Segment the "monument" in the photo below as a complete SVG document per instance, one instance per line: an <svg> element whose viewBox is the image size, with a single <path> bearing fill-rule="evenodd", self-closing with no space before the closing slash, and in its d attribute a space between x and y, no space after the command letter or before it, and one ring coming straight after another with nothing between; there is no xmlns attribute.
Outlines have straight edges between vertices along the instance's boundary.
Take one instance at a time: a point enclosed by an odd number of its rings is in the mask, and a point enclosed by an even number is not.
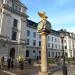
<svg viewBox="0 0 75 75"><path fill-rule="evenodd" d="M41 18L42 19L38 24L37 30L38 32L41 36L41 73L40 71L39 75L48 75L48 67L47 54L47 35L51 33L51 23L48 21L47 20L48 17L46 16L45 12L41 11L42 12L38 12L38 14Z"/></svg>

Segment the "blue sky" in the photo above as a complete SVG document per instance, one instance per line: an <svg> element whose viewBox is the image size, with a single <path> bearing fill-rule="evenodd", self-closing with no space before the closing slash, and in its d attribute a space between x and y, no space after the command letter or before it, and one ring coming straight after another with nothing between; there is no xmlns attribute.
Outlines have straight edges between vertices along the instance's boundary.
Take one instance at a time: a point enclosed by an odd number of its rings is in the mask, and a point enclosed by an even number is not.
<svg viewBox="0 0 75 75"><path fill-rule="evenodd" d="M61 30L59 29L63 28L68 30L66 31L75 32L75 0L20 0L22 3L26 5L28 9L27 12L29 16L29 19L34 20L32 21L39 22L40 20L40 18L37 13L39 12L37 11L45 11L48 17L48 19L51 23L53 29L57 30Z"/></svg>

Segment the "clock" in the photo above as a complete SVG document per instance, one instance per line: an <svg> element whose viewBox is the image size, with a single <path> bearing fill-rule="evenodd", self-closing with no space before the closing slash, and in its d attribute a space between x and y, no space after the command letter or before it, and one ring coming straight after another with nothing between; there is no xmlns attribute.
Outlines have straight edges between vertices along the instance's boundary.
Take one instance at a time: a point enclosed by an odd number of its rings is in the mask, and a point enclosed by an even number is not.
<svg viewBox="0 0 75 75"><path fill-rule="evenodd" d="M49 21L45 20L44 22L42 21L39 22L38 25L37 29L38 33L44 32L49 33L51 32L51 23Z"/></svg>
<svg viewBox="0 0 75 75"><path fill-rule="evenodd" d="M37 29L39 33L40 32L41 32L44 26L43 22L39 22L38 25Z"/></svg>

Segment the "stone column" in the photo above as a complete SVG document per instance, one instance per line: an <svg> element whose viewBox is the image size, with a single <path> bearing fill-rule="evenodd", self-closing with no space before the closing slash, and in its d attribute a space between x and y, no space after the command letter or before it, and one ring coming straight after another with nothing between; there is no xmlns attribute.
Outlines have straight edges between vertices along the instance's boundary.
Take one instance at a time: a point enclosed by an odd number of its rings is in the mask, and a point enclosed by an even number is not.
<svg viewBox="0 0 75 75"><path fill-rule="evenodd" d="M42 32L41 35L41 71L39 75L48 75L48 68L47 55L47 33L46 32Z"/></svg>
<svg viewBox="0 0 75 75"><path fill-rule="evenodd" d="M47 36L50 32L51 34L51 23L48 21L47 20L48 17L46 16L45 12L41 12L43 11L39 12L38 11L38 15L43 19L38 23L37 31L39 31L37 32L41 34L41 71L39 75L48 75L48 67L47 54Z"/></svg>

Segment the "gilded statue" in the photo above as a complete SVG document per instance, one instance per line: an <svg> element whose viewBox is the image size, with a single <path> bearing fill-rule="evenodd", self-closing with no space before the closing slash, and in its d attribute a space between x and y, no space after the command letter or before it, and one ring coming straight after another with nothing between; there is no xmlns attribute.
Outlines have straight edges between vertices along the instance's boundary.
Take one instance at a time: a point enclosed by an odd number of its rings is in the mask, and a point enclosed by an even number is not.
<svg viewBox="0 0 75 75"><path fill-rule="evenodd" d="M45 32L49 33L51 29L51 25L49 21L47 21L47 17L48 18L45 13L46 12L40 11L42 12L38 12L38 14L41 18L42 19L38 24L38 28L37 29L39 33L44 32Z"/></svg>

